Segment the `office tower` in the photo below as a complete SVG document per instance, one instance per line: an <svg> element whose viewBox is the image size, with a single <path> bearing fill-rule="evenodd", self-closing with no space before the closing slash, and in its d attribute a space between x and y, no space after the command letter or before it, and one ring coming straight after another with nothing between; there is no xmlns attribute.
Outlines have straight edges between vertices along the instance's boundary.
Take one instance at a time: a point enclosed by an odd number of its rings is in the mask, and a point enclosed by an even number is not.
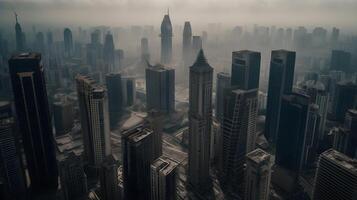
<svg viewBox="0 0 357 200"><path fill-rule="evenodd" d="M120 200L121 198L120 190L119 186L118 171L119 163L114 159L112 155L111 155L106 158L101 167L100 172L100 187L103 200Z"/></svg>
<svg viewBox="0 0 357 200"><path fill-rule="evenodd" d="M111 154L110 134L109 123L108 105L107 92L102 86L96 84L94 80L86 76L78 75L76 78L78 101L79 102L80 118L83 136L84 152L85 159L90 165L95 167L99 167L106 157Z"/></svg>
<svg viewBox="0 0 357 200"><path fill-rule="evenodd" d="M340 30L338 28L334 27L333 27L331 35L331 39L330 43L331 41L331 46L334 47L337 45L339 37Z"/></svg>
<svg viewBox="0 0 357 200"><path fill-rule="evenodd" d="M24 53L20 54L14 55L9 59L9 67L11 78L18 123L22 136L22 140L27 163L28 170L32 188L34 192L49 190L56 190L58 183L58 171L57 167L55 149L51 123L51 119L49 111L49 107L45 82L44 71L45 70L41 63L41 55L34 53Z"/></svg>
<svg viewBox="0 0 357 200"><path fill-rule="evenodd" d="M142 38L141 41L141 57L142 61L149 62L150 62L150 56L149 47L148 38Z"/></svg>
<svg viewBox="0 0 357 200"><path fill-rule="evenodd" d="M146 199L150 197L150 165L153 160L152 146L153 142L152 130L146 128L142 125L126 130L122 131L122 146L123 172L124 184L123 182L124 190L124 199Z"/></svg>
<svg viewBox="0 0 357 200"><path fill-rule="evenodd" d="M74 152L70 152L66 157L59 161L60 174L61 186L62 189L66 200L78 199L82 198L86 195L88 190L87 185L87 177L84 171L83 164L83 162L81 156L77 156Z"/></svg>
<svg viewBox="0 0 357 200"><path fill-rule="evenodd" d="M354 72L357 71L352 68L351 67L351 53L341 50L332 50L331 57L330 70L333 70L342 71L346 73Z"/></svg>
<svg viewBox="0 0 357 200"><path fill-rule="evenodd" d="M352 159L345 155L339 152L332 149L330 149L321 154L315 176L313 194L313 200L324 200L347 199L351 200L357 198L357 167L356 160Z"/></svg>
<svg viewBox="0 0 357 200"><path fill-rule="evenodd" d="M71 131L72 128L74 123L74 111L73 104L67 100L66 99L62 99L62 100L54 102L53 105L53 111L54 123L56 132L56 136L60 136L61 135L66 134Z"/></svg>
<svg viewBox="0 0 357 200"><path fill-rule="evenodd" d="M22 29L19 23L18 22L18 16L15 12L16 23L15 27L16 43L16 51L19 52L24 51L25 49L24 32L23 34Z"/></svg>
<svg viewBox="0 0 357 200"><path fill-rule="evenodd" d="M261 60L261 56L259 52L256 52L245 50L241 51L232 52L232 60L231 83L232 87L236 87L243 90L258 89L259 87L260 64Z"/></svg>
<svg viewBox="0 0 357 200"><path fill-rule="evenodd" d="M193 57L197 55L202 48L202 41L200 36L193 36L192 39L192 47L191 54Z"/></svg>
<svg viewBox="0 0 357 200"><path fill-rule="evenodd" d="M167 13L164 17L161 26L161 63L166 64L170 64L172 60L172 27L169 15L169 13Z"/></svg>
<svg viewBox="0 0 357 200"><path fill-rule="evenodd" d="M51 31L48 31L46 34L47 48L50 50L53 44L53 35Z"/></svg>
<svg viewBox="0 0 357 200"><path fill-rule="evenodd" d="M6 196L2 196L3 198L16 199L23 199L26 195L26 186L25 175L23 167L21 161L20 149L17 143L15 133L16 132L15 121L12 115L11 106L10 102L0 102L0 175L3 179L3 183L5 186Z"/></svg>
<svg viewBox="0 0 357 200"><path fill-rule="evenodd" d="M185 69L186 68L189 66L191 59L191 51L192 45L191 47L192 36L192 32L191 25L189 21L187 21L184 23L183 36L183 41L182 52L182 56L184 64Z"/></svg>
<svg viewBox="0 0 357 200"><path fill-rule="evenodd" d="M162 156L157 159L151 164L151 200L176 200L176 172L177 174L176 169L178 165L175 161L167 157L163 156Z"/></svg>
<svg viewBox="0 0 357 200"><path fill-rule="evenodd" d="M288 95L283 95L281 104L279 129L278 130L278 135L276 147L276 158L275 163L281 167L295 172L299 172L302 167L302 157L304 153L304 144L305 140L306 128L308 123L309 113L309 98L308 96L296 93L293 93Z"/></svg>
<svg viewBox="0 0 357 200"><path fill-rule="evenodd" d="M153 139L153 150L152 148L153 154L153 159L156 159L162 155L162 143L163 145L162 138L163 122L165 118L165 115L155 110L151 110L149 111L148 112L148 116L146 119L146 120L148 123L148 127L153 131L152 135Z"/></svg>
<svg viewBox="0 0 357 200"><path fill-rule="evenodd" d="M337 83L335 90L331 107L332 111L333 118L338 121L343 121L347 110L353 108L355 101L357 97L357 85L350 82L339 82L341 83Z"/></svg>
<svg viewBox="0 0 357 200"><path fill-rule="evenodd" d="M44 36L42 32L38 32L36 35L35 42L35 50L40 53L43 54L45 53L45 41Z"/></svg>
<svg viewBox="0 0 357 200"><path fill-rule="evenodd" d="M208 35L207 31L202 31L202 36L201 34L202 42L202 46L206 45L208 37Z"/></svg>
<svg viewBox="0 0 357 200"><path fill-rule="evenodd" d="M113 71L117 72L120 71L121 68L123 64L124 55L124 51L121 49L116 49L114 53L114 58L115 70Z"/></svg>
<svg viewBox="0 0 357 200"><path fill-rule="evenodd" d="M347 111L345 119L344 126L342 127L335 127L331 132L334 137L333 146L333 148L342 153L343 153L352 158L357 158L357 111L353 109L351 109Z"/></svg>
<svg viewBox="0 0 357 200"><path fill-rule="evenodd" d="M313 29L312 34L312 43L311 43L313 47L321 47L326 46L327 34L327 30L321 27L317 27Z"/></svg>
<svg viewBox="0 0 357 200"><path fill-rule="evenodd" d="M148 111L153 109L163 113L170 113L174 112L175 108L175 70L171 68L158 64L154 66L149 64L146 70L146 95L147 105L146 107Z"/></svg>
<svg viewBox="0 0 357 200"><path fill-rule="evenodd" d="M292 92L292 88L294 76L295 60L296 53L291 51L281 50L272 51L271 57L269 81L268 90L267 109L265 131L264 133L266 138L270 141L276 141L279 124L280 117L281 101L283 94L286 94Z"/></svg>
<svg viewBox="0 0 357 200"><path fill-rule="evenodd" d="M91 65L91 66L95 71L97 70L102 71L102 70L99 65L103 57L103 46L100 42L100 32L99 30L95 30L95 31L91 33L91 43L87 44L86 48L87 52L87 56L86 54L87 60L87 64Z"/></svg>
<svg viewBox="0 0 357 200"><path fill-rule="evenodd" d="M105 37L105 39L103 49L103 56L104 64L107 65L108 69L108 72L112 72L114 69L114 52L115 48L114 46L113 35L108 32Z"/></svg>
<svg viewBox="0 0 357 200"><path fill-rule="evenodd" d="M237 192L242 197L244 193L244 167L246 154L255 149L255 133L257 109L257 90L255 89L249 90L233 89L225 92L224 111L224 116L222 124L222 136L223 140L222 159L222 165L221 178L223 185L232 190Z"/></svg>
<svg viewBox="0 0 357 200"><path fill-rule="evenodd" d="M131 106L135 104L136 100L136 81L134 77L124 76L122 76L122 88L123 100L122 102L123 106Z"/></svg>
<svg viewBox="0 0 357 200"><path fill-rule="evenodd" d="M72 33L70 29L69 28L65 28L63 33L64 37L64 53L65 57L71 57L73 54L73 42Z"/></svg>
<svg viewBox="0 0 357 200"><path fill-rule="evenodd" d="M271 168L273 164L271 160L271 155L259 148L247 154L246 165L247 165L246 170L246 177L245 200L268 200L270 195L270 186L271 172L272 172Z"/></svg>
<svg viewBox="0 0 357 200"><path fill-rule="evenodd" d="M121 74L119 73L113 73L106 75L106 85L108 92L109 111L110 119L110 126L113 127L119 122L121 116L122 108L123 97L122 92L122 83Z"/></svg>
<svg viewBox="0 0 357 200"><path fill-rule="evenodd" d="M195 189L199 191L203 191L209 188L210 184L209 166L210 160L210 139L212 119L212 99L213 69L207 62L202 49L201 49L194 64L190 67L189 90L189 129L188 170L188 183Z"/></svg>
<svg viewBox="0 0 357 200"><path fill-rule="evenodd" d="M224 103L224 91L229 88L230 88L231 84L231 77L228 73L220 72L218 73L217 74L216 89L216 93L215 106L216 104L215 111L215 116L218 121L222 123L223 121Z"/></svg>

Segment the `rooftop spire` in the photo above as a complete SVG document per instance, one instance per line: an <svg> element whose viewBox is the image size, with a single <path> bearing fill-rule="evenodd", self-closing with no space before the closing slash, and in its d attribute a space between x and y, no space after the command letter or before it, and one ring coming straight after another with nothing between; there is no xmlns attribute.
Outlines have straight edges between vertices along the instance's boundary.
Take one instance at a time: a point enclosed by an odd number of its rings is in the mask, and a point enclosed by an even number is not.
<svg viewBox="0 0 357 200"><path fill-rule="evenodd" d="M15 20L16 18L16 23L18 23L18 16L16 12L14 10Z"/></svg>
<svg viewBox="0 0 357 200"><path fill-rule="evenodd" d="M203 49L201 48L197 56L195 64L196 63L203 64L207 63L207 61L204 54Z"/></svg>

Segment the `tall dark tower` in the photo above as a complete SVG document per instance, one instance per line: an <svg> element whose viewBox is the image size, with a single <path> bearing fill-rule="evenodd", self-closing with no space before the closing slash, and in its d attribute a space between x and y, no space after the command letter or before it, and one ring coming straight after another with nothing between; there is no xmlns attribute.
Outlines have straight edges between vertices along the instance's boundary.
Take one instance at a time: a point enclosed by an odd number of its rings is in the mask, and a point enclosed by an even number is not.
<svg viewBox="0 0 357 200"><path fill-rule="evenodd" d="M108 32L105 37L105 39L103 49L103 59L105 64L109 67L110 71L114 69L114 52L115 50L113 36L112 34Z"/></svg>
<svg viewBox="0 0 357 200"><path fill-rule="evenodd" d="M164 64L170 64L172 59L172 27L169 15L169 13L167 13L164 17L161 26L161 62Z"/></svg>
<svg viewBox="0 0 357 200"><path fill-rule="evenodd" d="M186 21L184 25L183 36L183 51L182 53L184 65L185 69L190 63L188 62L190 62L192 45L191 46L192 38L192 32L191 25L189 21Z"/></svg>
<svg viewBox="0 0 357 200"><path fill-rule="evenodd" d="M65 56L68 57L72 56L73 52L73 44L72 33L70 29L69 28L65 28L64 31L64 44Z"/></svg>
<svg viewBox="0 0 357 200"><path fill-rule="evenodd" d="M58 183L58 174L53 134L52 132L51 119L49 111L49 107L45 82L44 68L41 63L41 55L34 53L23 53L12 56L9 61L9 68L11 77L18 122L22 136L24 149L27 161L27 166L31 183L31 187L34 192L56 190Z"/></svg>
<svg viewBox="0 0 357 200"><path fill-rule="evenodd" d="M24 42L23 38L24 39L23 33L20 25L18 22L18 16L15 12L16 23L15 27L16 39L16 49L18 52L23 51L24 51L24 46L25 46Z"/></svg>

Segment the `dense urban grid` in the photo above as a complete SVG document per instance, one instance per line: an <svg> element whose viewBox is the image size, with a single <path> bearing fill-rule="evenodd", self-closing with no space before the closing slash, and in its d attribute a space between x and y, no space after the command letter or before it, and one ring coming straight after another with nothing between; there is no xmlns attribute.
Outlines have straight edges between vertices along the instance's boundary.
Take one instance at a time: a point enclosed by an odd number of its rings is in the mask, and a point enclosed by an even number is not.
<svg viewBox="0 0 357 200"><path fill-rule="evenodd" d="M336 28L281 27L258 25L224 28L218 23L210 23L199 34L189 20L178 26L170 21L175 18L168 11L155 26L91 27L77 26L49 28L32 26L32 30L24 29L21 16L15 13L13 26L0 32L0 199L9 200L45 199L74 200L163 200L188 199L286 200L356 200L357 194L357 36Z"/></svg>

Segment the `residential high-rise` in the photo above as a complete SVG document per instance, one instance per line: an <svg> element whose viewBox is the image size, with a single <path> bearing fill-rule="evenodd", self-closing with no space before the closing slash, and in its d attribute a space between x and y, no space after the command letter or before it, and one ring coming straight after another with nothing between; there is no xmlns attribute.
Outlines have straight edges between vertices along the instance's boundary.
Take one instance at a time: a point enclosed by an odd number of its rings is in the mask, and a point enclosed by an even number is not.
<svg viewBox="0 0 357 200"><path fill-rule="evenodd" d="M347 199L351 200L357 198L357 161L333 149L329 149L320 155L320 157L314 182L313 197L314 200L324 200Z"/></svg>
<svg viewBox="0 0 357 200"><path fill-rule="evenodd" d="M103 200L119 200L121 199L121 195L119 186L118 171L119 163L114 159L112 155L111 155L106 158L101 167L100 172L100 184L101 192Z"/></svg>
<svg viewBox="0 0 357 200"><path fill-rule="evenodd" d="M82 129L85 159L90 165L95 167L99 167L106 157L111 154L110 134L109 121L108 105L107 92L102 86L96 84L94 80L86 76L78 75L76 78L78 101L79 101L80 117L81 125Z"/></svg>
<svg viewBox="0 0 357 200"><path fill-rule="evenodd" d="M191 25L189 21L187 21L184 23L183 36L183 41L182 52L182 56L184 64L185 69L186 68L190 65L191 57L191 52L192 48L191 44L192 38L192 32Z"/></svg>
<svg viewBox="0 0 357 200"><path fill-rule="evenodd" d="M11 78L18 123L22 137L22 141L26 158L29 175L32 189L35 193L46 190L56 190L58 183L58 172L56 158L55 147L53 135L47 95L44 71L44 67L41 63L41 55L34 53L20 53L12 56L9 61L9 67Z"/></svg>
<svg viewBox="0 0 357 200"><path fill-rule="evenodd" d="M19 23L18 22L18 16L15 12L16 23L15 28L16 44L16 50L17 52L21 52L25 50L24 32L23 34L22 29Z"/></svg>
<svg viewBox="0 0 357 200"><path fill-rule="evenodd" d="M216 89L215 108L215 116L217 120L221 123L223 122L224 102L224 90L230 88L231 84L231 77L228 73L220 72L218 73L217 74Z"/></svg>
<svg viewBox="0 0 357 200"><path fill-rule="evenodd" d="M66 200L79 199L85 197L88 191L87 181L87 177L84 171L82 158L74 153L75 152L70 152L66 157L59 161L60 174L61 186L62 189Z"/></svg>
<svg viewBox="0 0 357 200"><path fill-rule="evenodd" d="M281 105L281 101L283 94L287 94L292 92L292 90L294 75L295 61L296 53L291 51L283 50L276 50L272 52L271 57L270 70L268 90L267 109L265 128L265 137L270 141L276 141L279 124L280 116Z"/></svg>
<svg viewBox="0 0 357 200"><path fill-rule="evenodd" d="M3 179L3 184L5 184L5 193L8 193L1 197L8 199L25 199L26 193L26 186L25 175L23 167L21 161L20 149L18 144L16 140L16 130L15 121L12 115L11 108L11 104L8 102L0 102L0 175Z"/></svg>
<svg viewBox="0 0 357 200"><path fill-rule="evenodd" d="M149 45L148 38L142 38L141 41L141 57L142 61L149 62L150 62L150 56Z"/></svg>
<svg viewBox="0 0 357 200"><path fill-rule="evenodd" d="M113 36L112 34L108 32L105 37L103 49L103 59L104 63L108 69L108 72L113 72L114 70L114 52L115 50Z"/></svg>
<svg viewBox="0 0 357 200"><path fill-rule="evenodd" d="M330 69L333 70L342 71L346 73L349 73L357 71L353 69L351 67L351 57L352 57L351 53L341 50L332 50L331 57Z"/></svg>
<svg viewBox="0 0 357 200"><path fill-rule="evenodd" d="M70 102L66 100L60 100L62 101L57 101L53 103L53 109L54 123L56 132L56 136L57 136L69 133L73 127L74 121L74 111L73 104Z"/></svg>
<svg viewBox="0 0 357 200"><path fill-rule="evenodd" d="M188 170L188 183L195 189L199 191L203 191L209 188L210 184L209 166L210 164L210 141L212 118L212 99L213 69L207 62L202 49L201 49L194 64L190 68L189 95L189 129Z"/></svg>
<svg viewBox="0 0 357 200"><path fill-rule="evenodd" d="M176 181L177 177L176 172L177 174L176 169L178 165L175 161L167 157L163 156L162 156L157 159L151 164L151 200L176 200Z"/></svg>
<svg viewBox="0 0 357 200"><path fill-rule="evenodd" d="M119 122L121 115L123 104L123 93L121 74L119 73L113 73L106 75L106 85L108 92L109 111L110 119L110 126L113 127Z"/></svg>
<svg viewBox="0 0 357 200"><path fill-rule="evenodd" d="M260 68L261 56L259 52L255 52L246 50L242 50L244 51L240 51L232 52L232 62L231 83L232 87L236 87L239 89L247 90L254 89L258 89L259 87Z"/></svg>
<svg viewBox="0 0 357 200"><path fill-rule="evenodd" d="M271 160L271 155L259 148L247 154L246 167L246 177L245 198L247 200L268 200L270 195L270 186L271 172L272 172L271 168L273 164Z"/></svg>
<svg viewBox="0 0 357 200"><path fill-rule="evenodd" d="M128 130L124 130L122 133L122 157L123 163L124 195L124 199L146 199L150 197L150 166L153 160L153 156L152 149L153 139L152 130L145 128L143 124L142 124L137 127L134 127Z"/></svg>
<svg viewBox="0 0 357 200"><path fill-rule="evenodd" d="M63 33L64 37L64 53L66 57L71 57L73 54L73 39L71 30L69 28L65 28Z"/></svg>
<svg viewBox="0 0 357 200"><path fill-rule="evenodd" d="M276 156L275 163L281 167L291 171L298 172L302 169L303 159L305 143L306 133L309 115L309 96L304 95L296 93L294 93L287 95L283 95L281 104L279 129L278 130L278 135L276 147Z"/></svg>
<svg viewBox="0 0 357 200"><path fill-rule="evenodd" d="M257 114L257 90L255 89L249 90L233 89L225 92L224 111L224 115L222 125L222 165L222 170L220 173L221 181L225 187L243 197L244 193L244 169L246 154L254 149L255 145L256 129L255 131Z"/></svg>
<svg viewBox="0 0 357 200"><path fill-rule="evenodd" d="M175 108L175 70L164 66L159 64L154 66L150 65L146 68L146 94L147 105L146 107L148 111L153 109L163 113L170 113L174 112Z"/></svg>
<svg viewBox="0 0 357 200"><path fill-rule="evenodd" d="M170 64L172 60L172 27L169 15L169 13L167 13L164 17L161 26L161 63L166 64Z"/></svg>

